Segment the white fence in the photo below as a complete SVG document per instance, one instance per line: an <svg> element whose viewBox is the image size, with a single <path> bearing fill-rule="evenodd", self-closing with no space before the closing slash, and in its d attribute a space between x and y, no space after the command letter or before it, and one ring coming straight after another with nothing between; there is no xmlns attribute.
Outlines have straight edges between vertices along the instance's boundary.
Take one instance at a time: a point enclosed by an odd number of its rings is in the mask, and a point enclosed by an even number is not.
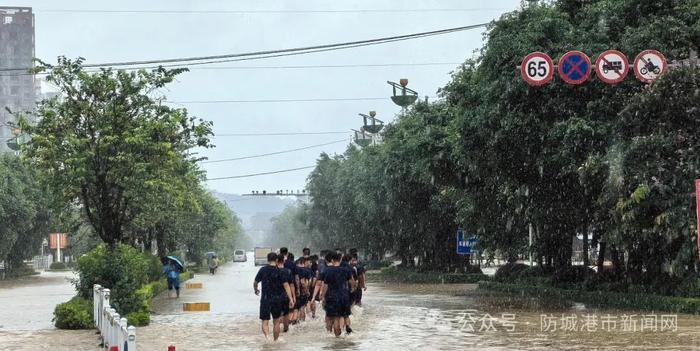
<svg viewBox="0 0 700 351"><path fill-rule="evenodd" d="M120 315L110 305L110 290L103 288L99 285L95 284L93 288L93 315L96 328L99 330L105 348L109 350L128 351L136 351L136 328L133 326L128 326L128 322L126 318L120 318Z"/></svg>

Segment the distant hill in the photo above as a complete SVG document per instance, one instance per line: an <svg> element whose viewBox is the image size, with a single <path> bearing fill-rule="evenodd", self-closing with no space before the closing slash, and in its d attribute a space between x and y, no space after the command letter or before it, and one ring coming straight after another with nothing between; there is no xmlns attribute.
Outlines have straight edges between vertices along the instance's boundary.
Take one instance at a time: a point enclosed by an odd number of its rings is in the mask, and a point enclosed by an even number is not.
<svg viewBox="0 0 700 351"><path fill-rule="evenodd" d="M243 196L234 194L230 194L212 191L212 195L224 203L237 214L245 228L252 229L265 229L259 227L268 225L262 219L269 219L279 214L288 206L297 202L296 198L289 197L263 196Z"/></svg>

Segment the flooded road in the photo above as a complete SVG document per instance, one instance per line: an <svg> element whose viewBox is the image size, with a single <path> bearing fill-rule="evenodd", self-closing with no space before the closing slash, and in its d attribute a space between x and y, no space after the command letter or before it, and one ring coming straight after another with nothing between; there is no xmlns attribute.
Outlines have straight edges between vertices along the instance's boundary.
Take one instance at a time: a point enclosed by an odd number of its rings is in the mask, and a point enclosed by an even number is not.
<svg viewBox="0 0 700 351"><path fill-rule="evenodd" d="M247 263L228 263L215 275L199 274L190 282L202 282L203 289L184 289L180 299L170 299L164 293L153 301L154 314L150 326L137 329L137 349L145 351L165 351L170 343L176 345L178 351L226 350L455 350L700 350L700 316L677 315L673 324L660 313L587 309L580 305L573 308L551 309L534 308L529 298L494 296L474 290L474 285L420 285L414 284L370 285L364 299L364 308L354 310L352 325L355 333L335 339L324 331L322 316L294 327L277 343L268 342L262 337L258 317L258 298L253 293L252 282L257 269L250 258ZM50 322L54 305L73 296L72 286L65 280L69 274L46 274L32 279L0 284L0 325L0 350L17 351L51 350L70 351L99 351L95 331L62 331L53 329ZM182 312L182 302L210 302L210 312Z"/></svg>
<svg viewBox="0 0 700 351"><path fill-rule="evenodd" d="M72 272L43 272L39 275L13 280L0 281L0 350L7 351L52 350L96 350L97 340L93 331L72 331L56 330L51 322L55 306L59 303L65 302L75 295L75 290L69 279L75 278Z"/></svg>
<svg viewBox="0 0 700 351"><path fill-rule="evenodd" d="M154 301L155 314L150 326L138 329L139 348L149 350L165 350L168 344L175 344L178 351L221 350L276 350L280 347L291 350L569 350L700 350L700 316L674 315L665 319L662 325L662 313L586 309L582 306L557 310L528 309L501 297L493 297L474 291L474 285L370 285L365 295L363 308L355 309L352 322L354 334L338 338L330 336L324 331L322 317L308 321L284 334L280 343L266 342L261 334L258 313L258 299L253 293L252 282L257 271L250 258L247 263L230 263L221 268L216 276L198 275L191 281L203 283L203 289L184 290L180 300L168 299L164 294ZM211 302L211 312L182 312L182 302ZM675 325L668 320L675 316Z"/></svg>

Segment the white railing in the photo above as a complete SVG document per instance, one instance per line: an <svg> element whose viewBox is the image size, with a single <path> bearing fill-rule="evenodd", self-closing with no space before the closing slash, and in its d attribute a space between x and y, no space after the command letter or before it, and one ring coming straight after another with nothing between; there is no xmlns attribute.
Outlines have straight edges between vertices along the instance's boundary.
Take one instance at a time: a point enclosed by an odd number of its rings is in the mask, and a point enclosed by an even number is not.
<svg viewBox="0 0 700 351"><path fill-rule="evenodd" d="M133 326L128 326L128 322L126 318L120 318L120 316L110 305L110 290L103 288L96 283L93 288L93 314L95 326L99 331L105 348L111 351L115 349L119 351L136 351L136 328Z"/></svg>

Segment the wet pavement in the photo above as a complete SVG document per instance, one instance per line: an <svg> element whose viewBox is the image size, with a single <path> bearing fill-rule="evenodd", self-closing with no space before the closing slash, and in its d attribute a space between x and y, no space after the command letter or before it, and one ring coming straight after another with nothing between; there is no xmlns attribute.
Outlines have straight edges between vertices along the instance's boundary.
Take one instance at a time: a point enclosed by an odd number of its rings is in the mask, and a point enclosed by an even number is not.
<svg viewBox="0 0 700 351"><path fill-rule="evenodd" d="M265 340L261 335L258 315L258 298L253 293L252 282L257 269L250 258L247 263L231 263L224 265L216 275L199 274L190 282L202 282L203 289L183 289L181 299L169 299L166 293L159 296L153 302L154 315L150 326L136 329L138 350L152 351L167 350L167 345L174 344L179 351L228 350L508 350L700 350L700 316L675 315L675 328L662 322L662 313L586 309L583 305L554 309L533 308L526 298L495 296L475 291L473 285L420 285L414 284L370 285L365 295L363 308L355 308L352 323L355 333L335 339L324 331L322 316L294 327L276 343ZM0 329L0 350L26 351L31 350L45 350L98 351L95 331L61 331L50 329L49 321L54 304L66 300L72 295L69 286L47 275L44 280L13 283L9 286L0 286L0 298L3 303L1 322L6 325L9 315L3 310L7 302L26 303L21 307L14 307L13 318L23 309L32 310L25 319L13 322L13 328ZM182 312L183 302L210 302L210 312ZM35 295L34 287L51 287L42 295ZM653 324L649 319L652 315L656 317Z"/></svg>
<svg viewBox="0 0 700 351"><path fill-rule="evenodd" d="M164 294L154 301L155 314L151 326L138 329L139 347L149 350L166 350L169 344L175 344L178 351L221 350L340 350L622 350L700 350L700 316L675 315L677 328L661 331L661 314L656 314L655 332L650 323L642 330L642 315L652 316L650 312L640 312L586 309L581 305L560 309L522 308L522 303L474 291L474 285L443 285L439 286L420 284L370 285L365 295L363 308L355 308L352 322L354 333L340 338L331 337L324 331L322 316L291 328L289 333L283 334L281 342L273 343L262 338L258 317L258 299L253 293L252 282L257 271L250 258L247 263L228 263L215 275L198 275L191 281L203 283L203 289L184 290L180 299L169 299ZM211 302L211 312L182 312L182 302ZM543 327L543 318L550 323ZM623 318L632 324L623 325ZM593 329L592 319L598 328ZM552 326L554 319L558 325Z"/></svg>
<svg viewBox="0 0 700 351"><path fill-rule="evenodd" d="M39 275L13 280L0 281L0 351L59 350L64 351L96 350L97 340L93 331L72 331L56 330L51 322L55 306L59 303L65 302L75 295L75 290L69 280L75 277L72 272L43 272Z"/></svg>

